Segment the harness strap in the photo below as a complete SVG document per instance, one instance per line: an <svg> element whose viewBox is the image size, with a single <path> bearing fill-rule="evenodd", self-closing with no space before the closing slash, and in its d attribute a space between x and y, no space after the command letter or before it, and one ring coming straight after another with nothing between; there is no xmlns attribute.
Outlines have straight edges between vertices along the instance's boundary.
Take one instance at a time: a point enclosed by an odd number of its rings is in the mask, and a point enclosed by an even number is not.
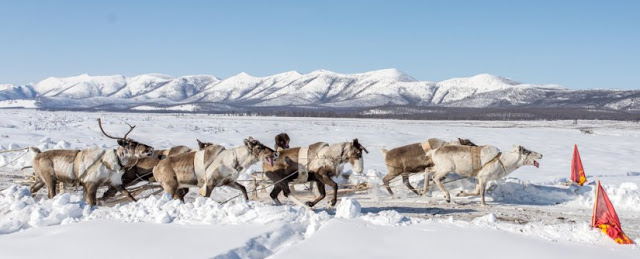
<svg viewBox="0 0 640 259"><path fill-rule="evenodd" d="M195 152L194 163L194 170L198 178L203 177L205 174L207 165L205 165L204 155L205 155L206 150L200 150Z"/></svg>
<svg viewBox="0 0 640 259"><path fill-rule="evenodd" d="M502 162L499 158L501 157L502 152L498 152L498 154L492 159L482 166L476 170L473 170L473 175L476 176L478 172L484 168L486 166L490 164L496 160L497 159L500 164L505 172L506 172L506 170Z"/></svg>
<svg viewBox="0 0 640 259"><path fill-rule="evenodd" d="M307 182L309 170L309 166L310 160L308 156L309 156L310 149L307 147L301 147L298 153L298 177L294 179L293 180L294 183L302 183Z"/></svg>
<svg viewBox="0 0 640 259"><path fill-rule="evenodd" d="M482 168L481 156L480 155L481 151L481 147L470 147L470 152L472 163L472 168L475 172L476 171Z"/></svg>
<svg viewBox="0 0 640 259"><path fill-rule="evenodd" d="M498 158L500 157L502 153L500 151L496 157L503 170L503 173L507 173L506 169L504 165L500 159Z"/></svg>

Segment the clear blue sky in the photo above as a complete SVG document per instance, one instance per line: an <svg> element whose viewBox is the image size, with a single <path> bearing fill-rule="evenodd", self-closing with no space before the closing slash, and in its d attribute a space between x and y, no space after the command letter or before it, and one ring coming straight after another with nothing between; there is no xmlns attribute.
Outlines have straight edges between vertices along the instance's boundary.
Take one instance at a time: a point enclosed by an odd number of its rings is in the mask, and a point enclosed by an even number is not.
<svg viewBox="0 0 640 259"><path fill-rule="evenodd" d="M0 0L0 83L22 84L41 80L49 76L69 76L87 73L93 75L160 73L176 76L192 74L211 74L223 79L243 71L259 77L292 70L307 73L317 69L326 69L343 73L354 73L386 68L396 68L420 80L434 81L483 73L490 73L529 83L556 83L572 88L609 88L640 89L640 1L541 1L345 1L60 1Z"/></svg>

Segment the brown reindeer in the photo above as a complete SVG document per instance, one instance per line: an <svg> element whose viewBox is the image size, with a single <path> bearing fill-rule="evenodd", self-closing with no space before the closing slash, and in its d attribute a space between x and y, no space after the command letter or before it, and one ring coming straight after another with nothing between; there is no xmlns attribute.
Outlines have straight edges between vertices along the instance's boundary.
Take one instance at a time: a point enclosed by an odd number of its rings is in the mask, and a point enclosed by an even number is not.
<svg viewBox="0 0 640 259"><path fill-rule="evenodd" d="M34 194L46 184L48 191L48 197L53 198L56 194L56 186L58 181L70 184L81 184L84 189L84 199L91 205L96 205L96 194L97 190L100 186L107 185L113 186L119 191L124 192L130 199L135 200L122 185L122 176L124 172L125 165L129 165L136 160L138 155L143 155L152 153L152 148L143 144L138 143L127 138L127 136L136 126L130 126L131 128L123 138L117 138L106 135L111 138L117 139L120 146L116 149L112 149L90 148L82 150L50 150L42 152L36 148L31 148L31 151L36 153L33 162L33 166L36 177L36 181L31 187L31 193ZM101 124L99 119L99 126L103 132Z"/></svg>
<svg viewBox="0 0 640 259"><path fill-rule="evenodd" d="M177 146L169 149L160 150L156 150L152 156L148 157L140 158L130 167L128 167L122 177L122 184L125 188L141 181L149 181L153 176L153 168L163 159L167 157L181 154L191 152L191 149L185 146ZM101 201L105 201L114 196L118 192L117 188L110 187L103 195L100 199ZM201 150L214 144L207 142L202 142L197 139L199 150ZM163 152L168 151L166 156L164 155L157 155L157 151Z"/></svg>
<svg viewBox="0 0 640 259"><path fill-rule="evenodd" d="M192 149L188 147L183 145L178 145L180 146L175 146L168 149L163 149L154 151L152 157L155 157L159 159L163 159L169 156L190 152L192 151ZM212 143L207 142L203 142L198 139L196 139L198 144L199 150L201 150L208 146L213 145Z"/></svg>
<svg viewBox="0 0 640 259"><path fill-rule="evenodd" d="M290 139L287 133L281 133L275 136L275 147L274 147L277 152L279 152L285 149L288 149L289 147Z"/></svg>
<svg viewBox="0 0 640 259"><path fill-rule="evenodd" d="M454 142L448 142L438 139L432 138L425 142L412 144L399 147L389 150L383 149L382 151L388 171L387 175L383 179L383 183L390 195L394 195L389 185L389 182L401 174L404 185L416 194L420 195L418 191L413 187L409 181L410 174L425 172L428 168L433 166L433 162L429 159L427 159L427 152L446 145L456 145L477 146L469 140L458 138L458 140ZM424 189L423 193L426 193L429 185L429 179L425 179Z"/></svg>
<svg viewBox="0 0 640 259"><path fill-rule="evenodd" d="M118 137L114 137L110 135L105 132L102 126L101 120L102 119L98 118L98 124L101 131L105 136L109 138L116 139L118 145L128 150L133 150L136 157L146 157L152 155L154 151L153 147L148 145L144 144L127 137L133 130L137 126L132 126L127 123L130 128L128 132L122 138Z"/></svg>
<svg viewBox="0 0 640 259"><path fill-rule="evenodd" d="M276 205L280 205L281 203L278 198L278 193L283 192L284 196L292 199L295 203L302 204L291 193L289 187L289 183L293 182L298 183L311 182L315 182L321 195L312 201L306 203L306 205L312 207L326 196L325 183L333 188L333 196L331 200L331 207L337 202L337 192L338 186L330 177L339 175L341 166L347 163L351 164L355 173L361 173L363 170L363 151L368 153L365 147L360 144L357 138L350 142L345 142L329 145L323 142L319 142L303 148L299 147L287 149L280 152L279 156L274 165L263 164L263 169L269 179L275 182L274 187L270 195Z"/></svg>

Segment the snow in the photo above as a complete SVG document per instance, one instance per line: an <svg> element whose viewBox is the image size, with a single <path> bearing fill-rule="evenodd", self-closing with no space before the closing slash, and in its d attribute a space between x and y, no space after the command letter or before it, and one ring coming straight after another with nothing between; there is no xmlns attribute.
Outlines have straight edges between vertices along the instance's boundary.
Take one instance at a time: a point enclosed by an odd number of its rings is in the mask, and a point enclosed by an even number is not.
<svg viewBox="0 0 640 259"><path fill-rule="evenodd" d="M243 245L248 239L277 227L261 224L229 225L190 225L142 223L127 223L111 220L96 220L58 226L55 230L48 228L40 228L8 235L0 236L0 241L2 249L0 253L5 258L87 258L90 254L90 258L112 258L116 257L137 258L148 258L152 257L163 258L170 257L193 258L204 258L218 254L222 254L232 249ZM211 240L213 235L227 233L225 238L218 238ZM188 236L188 243L182 241Z"/></svg>
<svg viewBox="0 0 640 259"><path fill-rule="evenodd" d="M0 101L0 108L36 108L38 107L35 100L3 100L5 101Z"/></svg>
<svg viewBox="0 0 640 259"><path fill-rule="evenodd" d="M87 254L97 258L112 258L114 253L95 253L106 247L117 247L118 254L128 257L315 258L331 256L365 258L444 256L452 254L456 257L539 258L600 258L604 256L619 258L637 258L640 253L636 246L619 246L600 231L589 226L594 196L594 182L600 179L619 215L626 234L637 242L640 235L640 173L636 163L640 150L634 145L640 136L636 122L581 121L575 126L572 121L491 122L465 121L409 121L362 119L245 117L199 114L56 112L21 109L1 109L0 150L36 146L43 150L57 148L113 147L116 142L103 136L97 127L96 118L101 117L106 131L115 134L127 132L125 122L138 126L131 134L132 138L159 148L181 145L196 147L195 138L229 147L239 145L249 135L272 147L274 135L283 132L290 134L292 146L308 145L318 141L333 143L358 139L371 152L364 155L365 171L361 174L352 174L349 166L345 166L346 177L335 178L340 183L369 183L373 188L340 198L335 209L328 209L329 196L308 211L280 197L285 206L273 206L270 198L246 202L240 199L219 203L239 194L237 190L224 187L216 188L211 198L202 198L192 193L184 203L172 200L168 195L159 195L113 206L90 207L82 201L82 192L61 193L52 199L45 198L45 189L32 198L27 187L19 184L23 176L19 169L30 164L32 154L24 151L0 154L0 254L4 257L42 257L45 250L48 257L86 258ZM459 190L473 188L474 181L462 180L445 184L454 197L451 204L446 203L437 187L432 187L426 196L412 194L398 179L391 184L397 197L389 197L380 180L386 173L380 150L422 141L434 137L450 140L460 136L481 144L491 144L508 151L515 143L544 154L540 168L522 167L505 179L490 183L486 207L480 207L478 197L463 198L454 196ZM578 144L589 183L584 186L567 185L573 144ZM413 185L423 186L423 174L416 174L410 178ZM583 135L579 128L591 128L595 134ZM261 170L256 164L249 171ZM239 179L250 179L245 173Z"/></svg>
<svg viewBox="0 0 640 259"><path fill-rule="evenodd" d="M358 220L342 220L336 219L326 223L311 239L286 248L278 254L277 258L306 258L317 255L329 258L421 258L432 256L453 256L457 258L573 258L610 258L615 255L615 258L636 258L639 252L633 247L616 247L610 246L606 249L570 242L560 239L553 242L539 238L513 233L508 233L476 226L460 226L455 222L449 224L441 222L427 222L405 226L383 226L372 224Z"/></svg>
<svg viewBox="0 0 640 259"><path fill-rule="evenodd" d="M340 201L339 205L336 209L335 217L340 218L351 219L359 217L361 213L361 206L359 202L355 199L350 198L346 197L343 197Z"/></svg>
<svg viewBox="0 0 640 259"><path fill-rule="evenodd" d="M183 105L179 105L167 107L159 107L144 105L139 106L132 108L132 110L145 111L188 111L192 112L193 111L197 111L200 109L198 105L192 104L187 104Z"/></svg>

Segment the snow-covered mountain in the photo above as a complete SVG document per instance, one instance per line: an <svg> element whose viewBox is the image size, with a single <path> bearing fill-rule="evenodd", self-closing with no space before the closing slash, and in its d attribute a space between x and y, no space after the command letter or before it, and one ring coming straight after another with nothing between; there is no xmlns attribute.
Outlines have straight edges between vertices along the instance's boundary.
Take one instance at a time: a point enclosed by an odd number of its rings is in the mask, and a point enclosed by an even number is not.
<svg viewBox="0 0 640 259"><path fill-rule="evenodd" d="M640 110L640 91L598 90L570 90L557 85L532 85L489 74L484 74L463 78L455 78L437 82L419 81L396 69L386 69L356 74L342 74L320 69L304 75L294 71L264 77L257 77L242 73L222 80L210 75L197 75L174 77L158 74L145 74L128 78L122 75L104 76L83 75L64 78L51 77L36 83L19 86L0 84L0 102L6 103L10 100L32 100L37 107L59 109L133 109L137 110L162 109L179 110L183 107L188 110L216 110L223 109L291 106L325 108L370 107L389 105L463 107L544 106L602 108L620 110Z"/></svg>

